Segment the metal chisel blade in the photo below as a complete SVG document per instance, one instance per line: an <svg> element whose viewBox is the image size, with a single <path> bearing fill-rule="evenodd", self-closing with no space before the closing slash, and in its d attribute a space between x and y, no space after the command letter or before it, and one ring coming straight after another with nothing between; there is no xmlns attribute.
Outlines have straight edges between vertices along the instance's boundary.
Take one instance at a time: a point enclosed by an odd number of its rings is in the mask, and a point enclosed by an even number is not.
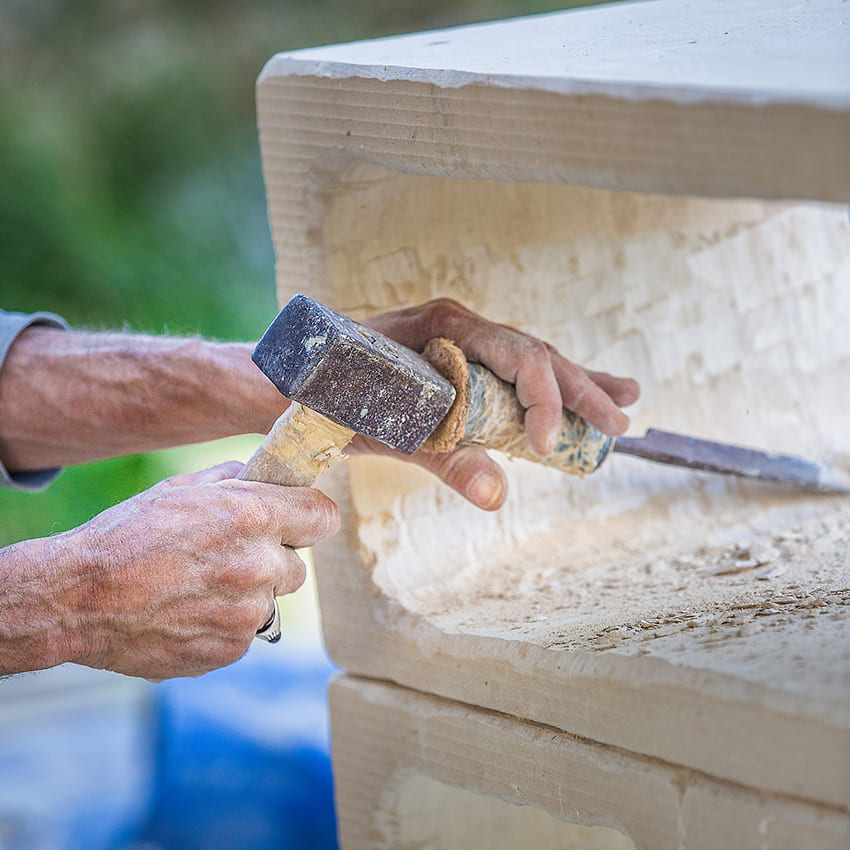
<svg viewBox="0 0 850 850"><path fill-rule="evenodd" d="M649 428L643 438L616 438L613 451L637 456L651 461L719 473L783 483L826 493L850 493L850 478L829 465L802 458L772 453L728 444L720 443Z"/></svg>

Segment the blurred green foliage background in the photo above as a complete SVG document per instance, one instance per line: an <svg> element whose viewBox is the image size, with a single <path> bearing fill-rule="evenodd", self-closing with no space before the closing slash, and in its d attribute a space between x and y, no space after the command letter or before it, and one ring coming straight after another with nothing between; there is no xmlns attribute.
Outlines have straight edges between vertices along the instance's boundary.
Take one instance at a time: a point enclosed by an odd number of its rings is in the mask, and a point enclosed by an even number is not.
<svg viewBox="0 0 850 850"><path fill-rule="evenodd" d="M267 58L283 50L546 11L584 3L537 0L373 0L256 0L4 0L0 11L0 305L7 310L55 310L77 326L161 333L198 334L220 339L256 339L275 313L272 248L267 224L254 110L254 82ZM107 461L67 470L45 494L0 493L0 545L69 528L175 471L218 461L222 449L178 450Z"/></svg>

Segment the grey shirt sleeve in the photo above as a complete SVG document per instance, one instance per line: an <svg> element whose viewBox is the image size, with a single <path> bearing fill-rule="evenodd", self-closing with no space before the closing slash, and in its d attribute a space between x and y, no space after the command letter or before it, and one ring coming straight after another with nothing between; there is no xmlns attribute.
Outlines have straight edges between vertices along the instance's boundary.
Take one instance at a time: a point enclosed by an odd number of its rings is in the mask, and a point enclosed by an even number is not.
<svg viewBox="0 0 850 850"><path fill-rule="evenodd" d="M0 370L10 348L17 337L27 328L33 325L39 325L66 329L70 326L60 317L51 313L41 312L30 314L0 311ZM0 486L33 491L43 489L59 474L60 468L10 473L0 460Z"/></svg>

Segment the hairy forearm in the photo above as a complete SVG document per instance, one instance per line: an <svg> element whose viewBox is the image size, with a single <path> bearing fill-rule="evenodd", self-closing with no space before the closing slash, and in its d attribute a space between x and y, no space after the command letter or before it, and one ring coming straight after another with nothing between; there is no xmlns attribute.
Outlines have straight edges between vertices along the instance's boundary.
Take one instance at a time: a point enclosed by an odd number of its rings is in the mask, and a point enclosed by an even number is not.
<svg viewBox="0 0 850 850"><path fill-rule="evenodd" d="M267 431L287 403L250 360L250 345L116 333L93 333L34 327L24 332L13 345L0 374L0 458L12 472L57 466L218 438L235 434Z"/></svg>
<svg viewBox="0 0 850 850"><path fill-rule="evenodd" d="M68 570L69 534L63 534L48 538L29 540L0 550L0 580L4 589L0 597L0 676L26 671L44 669L75 659L82 651L82 634L75 621L79 595L84 584L85 555L78 552L77 568Z"/></svg>

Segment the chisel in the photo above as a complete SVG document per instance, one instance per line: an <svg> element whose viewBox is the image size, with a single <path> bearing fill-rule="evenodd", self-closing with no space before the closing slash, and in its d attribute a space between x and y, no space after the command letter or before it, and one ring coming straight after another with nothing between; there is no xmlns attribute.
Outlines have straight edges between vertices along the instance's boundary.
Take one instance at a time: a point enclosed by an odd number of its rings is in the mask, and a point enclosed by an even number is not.
<svg viewBox="0 0 850 850"><path fill-rule="evenodd" d="M618 438L613 441L612 451L628 454L656 462L723 474L793 485L809 490L827 493L850 493L850 479L830 465L799 457L767 452L735 445L711 441L650 428L642 438Z"/></svg>
<svg viewBox="0 0 850 850"><path fill-rule="evenodd" d="M512 387L478 364L467 363L466 391L468 408L463 435L458 444L480 444L582 476L593 472L613 453L624 453L654 462L710 472L784 484L816 492L840 494L850 493L850 477L830 465L812 460L688 436L651 428L641 437L608 437L569 410L564 409L561 430L553 455L541 459L533 453L525 440L522 426L524 411L516 398ZM442 352L449 351L455 367L462 369L461 354L445 340L433 340L426 351L437 362L447 362L448 358Z"/></svg>

